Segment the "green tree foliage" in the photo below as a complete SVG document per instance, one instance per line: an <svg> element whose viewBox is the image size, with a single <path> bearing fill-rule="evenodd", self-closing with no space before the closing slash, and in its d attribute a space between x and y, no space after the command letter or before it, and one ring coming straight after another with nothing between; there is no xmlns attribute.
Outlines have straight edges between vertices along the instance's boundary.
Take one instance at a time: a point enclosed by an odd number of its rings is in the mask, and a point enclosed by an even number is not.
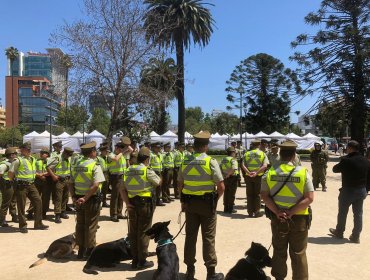
<svg viewBox="0 0 370 280"><path fill-rule="evenodd" d="M175 98L176 70L175 61L171 58L166 59L162 56L161 58L151 58L142 71L141 78L141 85L143 90L149 95L156 91L162 96L161 100L153 105L151 109L144 113L144 119L149 125L150 130L155 131L161 135L167 131L169 119L167 112L168 103Z"/></svg>
<svg viewBox="0 0 370 280"><path fill-rule="evenodd" d="M73 134L78 131L82 131L85 125L85 131L87 127L87 125L88 115L86 109L84 107L77 105L72 105L66 110L61 110L59 111L56 119L56 124L59 126L63 126L63 128L65 124L65 120L67 123L67 127L65 127L66 132L70 133L68 134Z"/></svg>
<svg viewBox="0 0 370 280"><path fill-rule="evenodd" d="M340 138L346 135L346 129L348 124L348 120L343 112L340 108L344 107L341 102L334 102L336 103L331 103L320 107L315 117L314 122L317 127L321 130L324 136L327 136Z"/></svg>
<svg viewBox="0 0 370 280"><path fill-rule="evenodd" d="M109 127L110 122L110 118L106 110L105 110L101 108L95 108L92 113L91 117L88 124L88 131L92 132L90 131L96 130L103 134L103 135L107 135Z"/></svg>
<svg viewBox="0 0 370 280"><path fill-rule="evenodd" d="M307 52L296 52L291 58L299 63L302 76L309 89L306 93L318 94L318 101L313 110L332 102L341 102L345 106L332 108L340 111L349 121L352 138L362 143L365 136L366 119L369 113L369 105L366 101L370 96L370 39L369 34L370 0L323 0L318 11L309 13L305 18L306 23L313 26L317 26L321 29L314 35L300 34L292 44L294 48L300 46L306 47L313 45L312 49Z"/></svg>
<svg viewBox="0 0 370 280"><path fill-rule="evenodd" d="M149 6L144 25L147 31L147 40L152 41L162 47L176 49L177 74L176 85L176 96L178 100L178 131L179 141L184 142L185 126L185 108L184 85L184 49L189 50L192 43L200 45L204 47L209 43L211 35L213 31L213 19L209 10L201 0L146 0L143 2Z"/></svg>
<svg viewBox="0 0 370 280"><path fill-rule="evenodd" d="M13 146L18 146L23 143L23 139L21 131L19 127L16 127L12 128L8 128L0 129L0 147L4 147L12 146L12 141L14 136L14 142Z"/></svg>
<svg viewBox="0 0 370 280"><path fill-rule="evenodd" d="M271 133L274 131L280 131L289 126L290 99L288 95L301 93L300 83L295 72L290 69L285 67L279 60L267 54L261 53L249 57L241 62L233 71L228 81L226 82L228 86L226 90L229 93L226 99L240 109L240 102L243 109L249 108L246 114L247 131L256 133L262 130L267 133Z"/></svg>
<svg viewBox="0 0 370 280"><path fill-rule="evenodd" d="M212 133L216 133L217 132L222 135L227 134L235 134L239 133L239 124L240 122L239 117L233 114L225 112L223 112L214 117L210 119Z"/></svg>
<svg viewBox="0 0 370 280"><path fill-rule="evenodd" d="M186 119L185 123L187 130L190 134L194 134L200 131L201 130L211 130L210 124L205 122L205 116L201 108L202 107L188 107L190 108L186 108Z"/></svg>

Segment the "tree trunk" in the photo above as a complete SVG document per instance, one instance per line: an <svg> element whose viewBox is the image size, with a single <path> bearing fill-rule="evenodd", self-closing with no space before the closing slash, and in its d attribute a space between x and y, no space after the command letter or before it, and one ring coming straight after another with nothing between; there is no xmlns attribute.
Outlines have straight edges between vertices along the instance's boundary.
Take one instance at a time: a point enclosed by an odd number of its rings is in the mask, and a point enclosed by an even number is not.
<svg viewBox="0 0 370 280"><path fill-rule="evenodd" d="M166 103L165 101L161 101L159 107L159 120L157 126L157 130L156 132L161 135L165 133L167 130L167 116L166 107Z"/></svg>
<svg viewBox="0 0 370 280"><path fill-rule="evenodd" d="M182 40L176 40L176 50L177 68L176 91L176 96L178 100L178 141L184 143L185 141L185 112L184 83L184 52L183 47Z"/></svg>

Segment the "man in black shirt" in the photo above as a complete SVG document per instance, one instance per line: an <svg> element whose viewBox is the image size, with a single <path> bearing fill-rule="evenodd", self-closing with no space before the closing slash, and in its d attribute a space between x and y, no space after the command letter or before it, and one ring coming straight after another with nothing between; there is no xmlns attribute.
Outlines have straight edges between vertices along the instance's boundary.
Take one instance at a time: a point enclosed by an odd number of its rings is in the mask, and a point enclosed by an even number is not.
<svg viewBox="0 0 370 280"><path fill-rule="evenodd" d="M354 227L352 233L349 238L353 243L360 243L360 234L362 230L362 226L363 202L367 195L367 191L369 191L370 181L370 163L359 151L360 147L358 142L353 140L348 143L348 155L342 158L340 162L333 167L333 173L342 173L342 187L340 190L339 199L339 206L337 220L337 225L335 229L331 228L329 230L332 235L338 238L343 238L343 234L345 230L346 220L349 208L352 204L352 208L354 217Z"/></svg>

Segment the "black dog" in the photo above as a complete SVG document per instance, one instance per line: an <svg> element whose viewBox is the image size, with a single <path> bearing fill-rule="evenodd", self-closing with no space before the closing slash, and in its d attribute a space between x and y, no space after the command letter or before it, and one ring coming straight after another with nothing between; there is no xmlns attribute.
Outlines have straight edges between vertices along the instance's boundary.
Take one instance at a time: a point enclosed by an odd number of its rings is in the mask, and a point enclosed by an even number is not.
<svg viewBox="0 0 370 280"><path fill-rule="evenodd" d="M150 229L145 232L150 238L154 240L157 244L156 252L158 261L158 267L152 278L154 280L179 280L179 259L177 254L176 245L173 243L172 238L173 236L169 233L168 226L170 221L166 222L159 222L154 224Z"/></svg>
<svg viewBox="0 0 370 280"><path fill-rule="evenodd" d="M129 243L128 238L123 238L118 240L106 243L101 244L95 247L87 261L87 262L83 269L83 272L89 274L98 274L98 272L94 270L90 270L92 266L103 267L113 267L121 261L130 260L132 259L132 257Z"/></svg>
<svg viewBox="0 0 370 280"><path fill-rule="evenodd" d="M271 259L269 255L268 251L262 244L252 242L251 247L245 254L245 258L239 260L235 266L230 270L226 276L225 280L267 280L272 279L264 274L263 268L267 266L271 268Z"/></svg>

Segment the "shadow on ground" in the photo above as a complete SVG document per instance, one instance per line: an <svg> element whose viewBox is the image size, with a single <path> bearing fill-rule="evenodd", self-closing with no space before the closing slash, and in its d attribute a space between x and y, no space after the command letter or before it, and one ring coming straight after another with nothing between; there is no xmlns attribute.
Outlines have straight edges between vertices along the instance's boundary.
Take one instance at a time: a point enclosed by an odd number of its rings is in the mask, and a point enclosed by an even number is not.
<svg viewBox="0 0 370 280"><path fill-rule="evenodd" d="M350 242L346 239L339 239L332 236L325 236L321 237L308 237L308 243L323 245L329 245L344 244Z"/></svg>

